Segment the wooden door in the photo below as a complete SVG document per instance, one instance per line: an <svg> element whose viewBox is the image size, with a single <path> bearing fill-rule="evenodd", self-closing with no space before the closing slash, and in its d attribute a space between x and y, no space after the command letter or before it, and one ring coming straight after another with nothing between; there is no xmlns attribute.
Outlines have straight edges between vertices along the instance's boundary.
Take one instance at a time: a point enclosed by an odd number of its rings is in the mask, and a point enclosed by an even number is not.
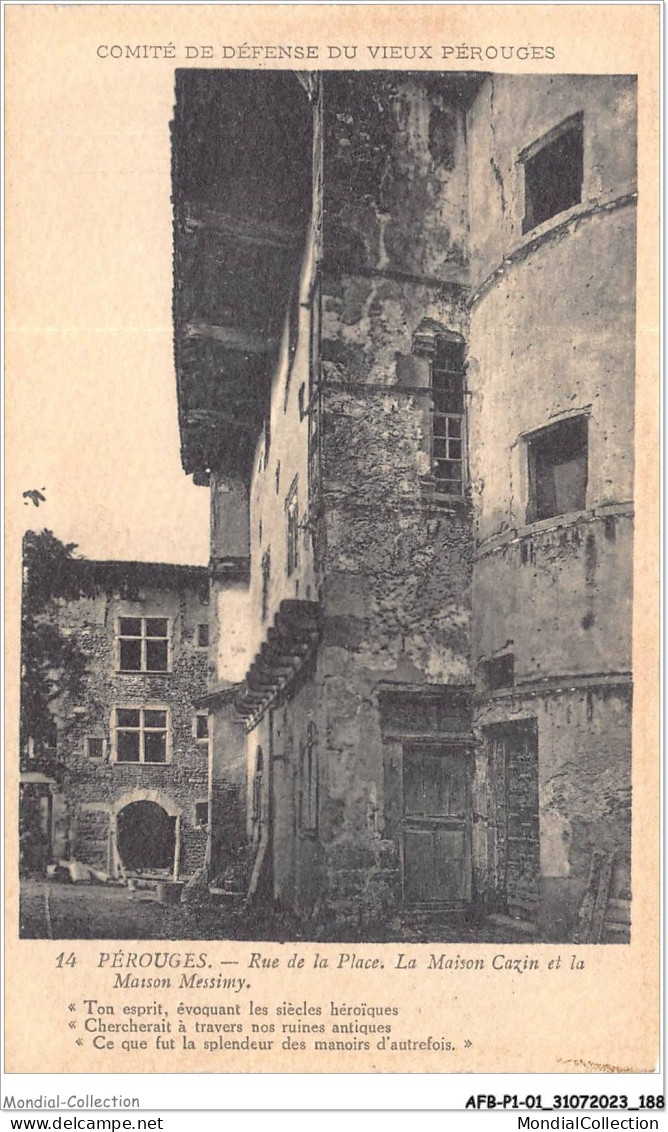
<svg viewBox="0 0 668 1132"><path fill-rule="evenodd" d="M405 745L403 752L403 882L404 904L415 907L433 907L459 905L470 900L471 882L469 823L469 757L467 752L443 746L425 745Z"/></svg>
<svg viewBox="0 0 668 1132"><path fill-rule="evenodd" d="M538 760L538 732L535 720L523 720L490 727L488 733L494 813L494 825L496 829L495 868L497 890L504 908L512 915L534 919L539 898L540 858Z"/></svg>

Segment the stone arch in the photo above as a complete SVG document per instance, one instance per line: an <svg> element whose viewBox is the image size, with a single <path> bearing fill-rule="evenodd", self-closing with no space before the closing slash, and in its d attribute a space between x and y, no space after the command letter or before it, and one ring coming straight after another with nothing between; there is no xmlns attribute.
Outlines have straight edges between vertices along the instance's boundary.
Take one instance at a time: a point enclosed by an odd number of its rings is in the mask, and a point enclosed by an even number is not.
<svg viewBox="0 0 668 1132"><path fill-rule="evenodd" d="M169 837L170 856L169 867L175 880L178 879L181 851L181 830L182 808L176 805L170 797L159 790L136 788L126 793L113 803L111 810L111 822L112 870L115 876L123 875L126 871L126 865L119 850L119 817L128 807L138 805L159 807L173 824ZM157 868L165 867L166 862L162 863Z"/></svg>
<svg viewBox="0 0 668 1132"><path fill-rule="evenodd" d="M182 817L182 807L177 806L170 797L161 791L152 789L142 789L138 788L126 793L113 804L113 817L117 816L121 809L132 803L140 801L149 801L154 802L162 807L170 817Z"/></svg>

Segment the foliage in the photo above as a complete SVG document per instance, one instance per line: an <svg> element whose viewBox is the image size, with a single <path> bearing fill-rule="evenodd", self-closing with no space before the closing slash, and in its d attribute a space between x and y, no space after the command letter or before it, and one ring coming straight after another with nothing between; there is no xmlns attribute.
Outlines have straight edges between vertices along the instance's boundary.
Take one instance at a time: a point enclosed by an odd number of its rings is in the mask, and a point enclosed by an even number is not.
<svg viewBox="0 0 668 1132"><path fill-rule="evenodd" d="M23 576L21 622L21 769L39 771L58 779L61 768L57 762L55 709L57 701L76 696L87 666L87 658L74 637L66 636L58 626L57 602L93 595L94 589L90 575L76 567L82 559L75 557L76 544L61 542L49 529L39 532L27 531L23 541Z"/></svg>

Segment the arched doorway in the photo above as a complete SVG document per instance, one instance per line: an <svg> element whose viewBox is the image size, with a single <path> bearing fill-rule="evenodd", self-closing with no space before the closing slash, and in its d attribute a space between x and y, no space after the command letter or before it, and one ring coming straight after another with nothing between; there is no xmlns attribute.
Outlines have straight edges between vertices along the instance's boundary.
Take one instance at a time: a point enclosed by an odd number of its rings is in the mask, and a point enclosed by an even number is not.
<svg viewBox="0 0 668 1132"><path fill-rule="evenodd" d="M129 803L120 810L117 816L117 843L118 853L125 869L135 871L171 870L174 864L176 833L176 818L169 815L163 807L154 801L142 800Z"/></svg>

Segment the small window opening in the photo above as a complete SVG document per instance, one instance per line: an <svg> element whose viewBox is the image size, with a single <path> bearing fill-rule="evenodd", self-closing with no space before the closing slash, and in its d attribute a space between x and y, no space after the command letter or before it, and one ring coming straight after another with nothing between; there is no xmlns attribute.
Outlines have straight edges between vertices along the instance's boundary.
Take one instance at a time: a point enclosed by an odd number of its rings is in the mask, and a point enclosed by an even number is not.
<svg viewBox="0 0 668 1132"><path fill-rule="evenodd" d="M209 644L209 627L208 623L199 623L197 626L197 648L208 648Z"/></svg>
<svg viewBox="0 0 668 1132"><path fill-rule="evenodd" d="M300 305L299 300L299 281L297 281L292 291L288 320L288 346L287 367L284 398L284 412L287 410L291 377L298 345Z"/></svg>
<svg viewBox="0 0 668 1132"><path fill-rule="evenodd" d="M588 472L588 425L586 416L579 416L562 421L535 434L528 441L529 501L526 521L531 522L574 511L585 510Z"/></svg>
<svg viewBox="0 0 668 1132"><path fill-rule="evenodd" d="M264 446L263 465L265 471L268 466L271 442L271 428L270 417L268 413L264 423Z"/></svg>
<svg viewBox="0 0 668 1132"><path fill-rule="evenodd" d="M202 801L197 803L196 801L194 809L195 811L194 824L196 828L204 828L208 826L209 822L209 806L208 801Z"/></svg>
<svg viewBox="0 0 668 1132"><path fill-rule="evenodd" d="M196 715L196 738L198 742L207 742L209 738L209 716L207 712L201 712Z"/></svg>
<svg viewBox="0 0 668 1132"><path fill-rule="evenodd" d="M299 533L298 518L298 481L296 476L291 486L285 502L287 543L287 573L289 577L298 566L299 554L298 537Z"/></svg>
<svg viewBox="0 0 668 1132"><path fill-rule="evenodd" d="M530 147L520 158L524 165L525 179L525 215L523 221L523 232L527 232L552 217L570 208L581 201L583 177L583 118L581 113L564 122L543 139Z"/></svg>
<svg viewBox="0 0 668 1132"><path fill-rule="evenodd" d="M263 555L261 561L261 608L262 620L266 620L268 613L271 564L270 548L268 548Z"/></svg>
<svg viewBox="0 0 668 1132"><path fill-rule="evenodd" d="M490 691L513 686L514 682L514 654L509 653L483 661L481 665L482 674L486 689Z"/></svg>
<svg viewBox="0 0 668 1132"><path fill-rule="evenodd" d="M104 759L105 753L105 742L104 738L98 737L88 737L86 740L86 754L89 759L100 761Z"/></svg>

